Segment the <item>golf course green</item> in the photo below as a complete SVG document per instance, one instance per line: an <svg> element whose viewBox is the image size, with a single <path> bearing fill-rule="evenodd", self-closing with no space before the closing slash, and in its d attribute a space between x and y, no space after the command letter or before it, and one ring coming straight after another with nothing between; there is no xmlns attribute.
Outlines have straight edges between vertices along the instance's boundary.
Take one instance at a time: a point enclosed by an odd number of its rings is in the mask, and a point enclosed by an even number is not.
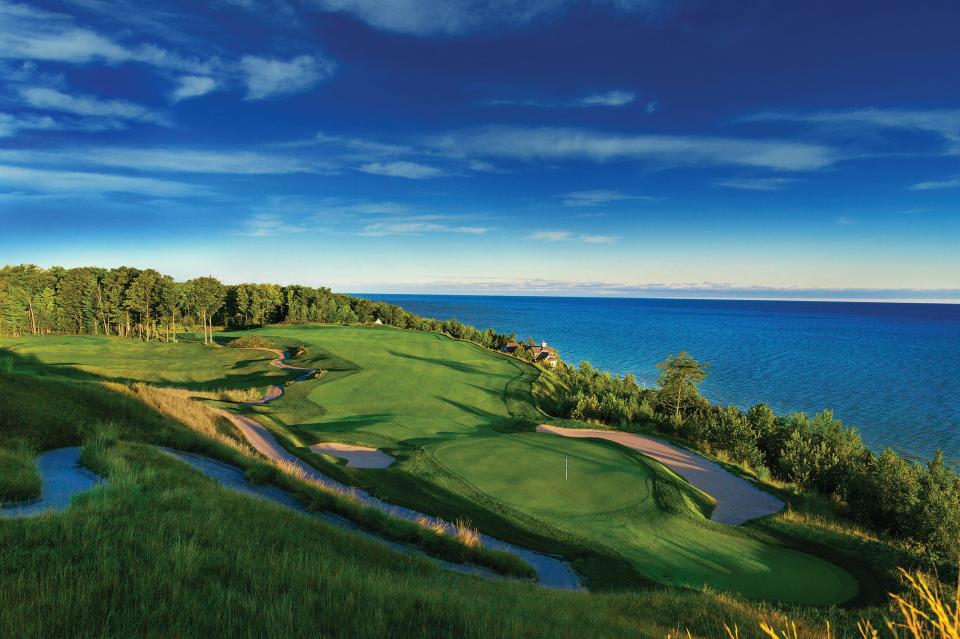
<svg viewBox="0 0 960 639"><path fill-rule="evenodd" d="M848 572L817 556L755 538L747 531L710 522L703 514L711 508L707 497L655 461L613 445L525 432L517 423L534 424L538 415L529 388L540 372L531 365L441 335L377 327L316 326L312 327L271 327L257 331L280 344L301 343L308 348L301 365L331 370L332 374L290 388L282 400L255 410L273 427L289 425L301 445L337 440L383 448L392 453L414 445L471 488L504 507L503 512L518 512L626 559L637 571L655 582L699 589L705 586L750 597L813 604L840 603L857 595L858 583ZM416 470L402 460L388 470L363 471L387 478ZM569 461L569 479L564 480L564 457ZM450 518L470 513L443 513Z"/></svg>
<svg viewBox="0 0 960 639"><path fill-rule="evenodd" d="M293 364L323 370L321 378L288 386L282 398L267 405L238 407L274 430L292 451L349 481L354 479L388 498L452 519L466 518L488 532L508 536L522 534L557 540L631 566L640 576L662 584L730 591L749 597L812 604L840 603L857 595L858 583L849 573L820 557L759 538L749 530L709 522L712 499L654 460L612 443L562 438L532 432L541 417L530 391L541 372L530 364L443 335L381 327L343 326L275 327L220 335L221 342L258 333L288 351L305 346ZM211 347L189 342L171 344L93 337L55 337L4 339L2 345L15 355L18 373L117 382L142 382L193 389L265 387L291 378L291 372L268 365L275 355L264 351ZM308 445L332 441L373 446L398 457L397 463L386 469L346 469L334 458L311 454ZM564 546L539 542L545 552L564 552Z"/></svg>

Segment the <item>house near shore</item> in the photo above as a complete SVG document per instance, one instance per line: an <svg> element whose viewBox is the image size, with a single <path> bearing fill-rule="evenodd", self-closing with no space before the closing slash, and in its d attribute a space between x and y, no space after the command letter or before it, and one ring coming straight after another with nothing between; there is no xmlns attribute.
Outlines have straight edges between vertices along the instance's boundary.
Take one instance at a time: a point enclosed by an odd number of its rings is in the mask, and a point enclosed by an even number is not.
<svg viewBox="0 0 960 639"><path fill-rule="evenodd" d="M546 341L542 341L539 345L529 346L521 342L511 341L506 344L500 351L510 354L516 354L519 349L528 349L532 357L532 362L546 366L553 367L559 365L560 359L555 348L548 345Z"/></svg>

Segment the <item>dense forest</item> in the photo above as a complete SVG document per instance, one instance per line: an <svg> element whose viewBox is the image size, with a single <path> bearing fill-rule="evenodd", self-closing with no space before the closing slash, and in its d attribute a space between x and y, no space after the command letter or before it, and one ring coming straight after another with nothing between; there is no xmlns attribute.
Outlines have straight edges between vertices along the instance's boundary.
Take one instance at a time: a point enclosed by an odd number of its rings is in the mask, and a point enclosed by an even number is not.
<svg viewBox="0 0 960 639"><path fill-rule="evenodd" d="M240 329L279 323L381 323L402 328L438 332L477 343L488 348L498 349L516 336L499 334L491 329L482 331L453 320L441 321L416 316L395 305L334 293L329 289L295 285L255 284L225 285L214 277L199 277L181 283L152 269L83 267L68 269L57 267L43 269L30 264L0 268L0 335L95 334L153 340L176 341L178 330L202 331L205 341L211 340L213 326Z"/></svg>

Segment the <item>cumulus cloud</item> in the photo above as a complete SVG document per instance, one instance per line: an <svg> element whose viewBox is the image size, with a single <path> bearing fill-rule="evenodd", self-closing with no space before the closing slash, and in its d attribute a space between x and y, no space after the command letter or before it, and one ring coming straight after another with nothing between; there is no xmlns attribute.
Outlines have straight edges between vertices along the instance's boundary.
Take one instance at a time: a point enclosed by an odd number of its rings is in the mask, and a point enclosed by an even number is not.
<svg viewBox="0 0 960 639"><path fill-rule="evenodd" d="M134 177L122 175L87 172L48 170L29 168L0 164L0 184L37 192L64 192L80 194L120 192L163 197L175 197L203 194L202 190L193 185L179 182L143 177Z"/></svg>
<svg viewBox="0 0 960 639"><path fill-rule="evenodd" d="M336 65L331 61L311 55L301 55L289 60L251 56L244 56L240 62L247 90L246 100L261 100L306 91L332 75Z"/></svg>
<svg viewBox="0 0 960 639"><path fill-rule="evenodd" d="M312 0L312 4L321 10L348 13L378 29L416 35L452 35L490 27L522 25L549 14L563 11L579 0L499 0L493 3L486 0L392 0L388 3L381 0ZM592 0L592 4L605 5L620 11L650 12L656 9L660 3L656 0Z"/></svg>
<svg viewBox="0 0 960 639"><path fill-rule="evenodd" d="M170 124L169 119L162 114L138 104L122 100L104 100L90 96L78 96L67 94L55 89L44 87L25 87L20 90L20 95L27 104L33 108L58 111L83 116L101 117L144 122L167 126Z"/></svg>
<svg viewBox="0 0 960 639"><path fill-rule="evenodd" d="M203 96L215 90L218 86L218 82L212 78L207 76L199 76L189 75L179 78L177 86L171 94L171 101L178 102L187 99Z"/></svg>
<svg viewBox="0 0 960 639"><path fill-rule="evenodd" d="M366 173L394 177L400 177L410 179L424 179L438 177L445 174L441 169L431 166L409 161L396 161L394 162L373 162L362 165L359 170Z"/></svg>
<svg viewBox="0 0 960 639"><path fill-rule="evenodd" d="M435 147L455 157L499 157L525 161L540 160L554 161L567 160L586 160L596 162L623 161L645 161L674 165L688 164L739 165L789 171L813 170L829 166L841 158L832 147L818 144L782 140L693 136L615 134L575 128L542 128L495 126L451 133L431 140Z"/></svg>

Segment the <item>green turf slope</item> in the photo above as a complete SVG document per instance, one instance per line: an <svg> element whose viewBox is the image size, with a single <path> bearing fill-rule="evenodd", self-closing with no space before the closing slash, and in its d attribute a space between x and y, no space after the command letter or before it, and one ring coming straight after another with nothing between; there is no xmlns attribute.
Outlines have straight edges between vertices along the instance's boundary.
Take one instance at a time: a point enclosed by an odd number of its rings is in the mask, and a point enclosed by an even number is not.
<svg viewBox="0 0 960 639"><path fill-rule="evenodd" d="M44 336L37 337L0 338L0 347L16 357L11 360L14 373L25 375L67 377L74 379L123 382L144 382L159 386L174 386L191 389L207 389L265 387L288 378L290 373L269 365L274 356L270 353L247 350L242 351L205 346L195 341L184 341L177 343L162 343L98 336Z"/></svg>
<svg viewBox="0 0 960 639"><path fill-rule="evenodd" d="M441 335L396 330L389 327L315 327L264 328L261 332L282 343L297 341L309 347L303 365L324 367L323 361L334 367L337 375L291 388L284 398L255 412L292 427L303 445L330 438L388 448L414 444L470 487L503 506L506 516L518 512L606 551L611 549L644 575L661 583L699 588L704 585L753 597L816 604L839 603L857 595L857 582L848 572L818 557L755 539L746 531L709 522L699 513L705 508L701 494L656 462L612 445L514 431L518 420L536 418L530 387L537 370L526 364ZM418 470L402 461L389 471L373 471L384 485ZM572 478L562 484L562 457L570 458ZM446 516L472 516L466 511L440 513ZM407 504L423 507L413 494ZM456 483L446 483L445 490L458 490Z"/></svg>
<svg viewBox="0 0 960 639"><path fill-rule="evenodd" d="M691 587L707 585L716 589L740 593L751 598L791 601L813 604L827 604L852 598L857 592L857 583L849 573L818 557L757 541L738 530L704 520L692 507L687 513L669 513L659 492L681 486L688 505L697 502L693 490L678 481L664 488L656 484L664 481L652 467L626 451L604 443L561 439L547 434L525 433L495 436L453 439L430 449L441 462L490 495L555 526L608 545L620 552L647 575L661 583ZM568 478L564 480L564 458L568 460Z"/></svg>

